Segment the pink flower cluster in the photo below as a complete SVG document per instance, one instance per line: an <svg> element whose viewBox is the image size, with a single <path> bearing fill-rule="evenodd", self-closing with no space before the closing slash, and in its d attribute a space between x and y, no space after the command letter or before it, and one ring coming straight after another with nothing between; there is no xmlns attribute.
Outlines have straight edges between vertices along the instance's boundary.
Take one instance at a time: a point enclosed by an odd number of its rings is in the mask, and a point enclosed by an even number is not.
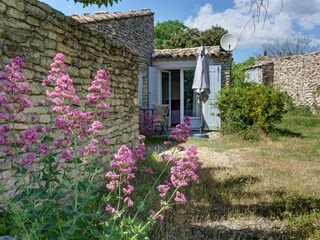
<svg viewBox="0 0 320 240"><path fill-rule="evenodd" d="M104 102L110 95L108 78L107 73L103 70L99 70L91 85L88 89L88 93L83 104L93 110L91 111L83 111L77 107L81 104L80 99L76 94L76 91L72 84L72 81L70 77L66 72L67 67L64 62L64 56L62 53L58 53L54 59L54 63L51 64L51 69L48 73L47 78L43 80L42 84L45 85L53 84L55 89L51 92L47 91L47 97L51 98L51 104L53 105L52 112L59 115L55 120L55 125L57 128L62 130L65 136L62 138L54 141L54 146L58 148L66 148L75 137L81 140L92 138L91 143L83 147L79 150L79 154L84 157L86 157L90 154L95 154L106 155L108 152L104 148L107 144L107 139L103 138L99 140L94 138L93 135L100 135L103 127L101 120L108 118L106 111L110 106ZM61 151L60 157L68 160L72 160L72 152ZM45 101L40 104L46 105ZM85 160L87 164L89 162Z"/></svg>
<svg viewBox="0 0 320 240"><path fill-rule="evenodd" d="M135 149L131 150L125 145L121 146L117 152L114 156L114 160L110 161L110 165L113 170L108 171L105 177L111 180L106 186L108 190L112 191L119 187L123 185L122 189L123 203L125 203L127 207L130 207L134 204L130 196L133 192L135 188L130 184L130 179L136 178L134 173L138 170L136 163L144 160L144 153L145 149L144 144L140 144L135 147ZM118 213L118 209L114 211L112 206L108 204L106 211L114 214Z"/></svg>
<svg viewBox="0 0 320 240"><path fill-rule="evenodd" d="M29 90L25 83L27 79L20 74L24 72L24 63L21 57L16 57L12 59L10 63L4 67L4 72L0 74L0 104L1 108L0 115L0 119L11 122L12 120L15 121L20 119L19 113L23 111L24 109L32 107L32 103L25 95Z"/></svg>
<svg viewBox="0 0 320 240"><path fill-rule="evenodd" d="M143 113L141 117L140 115L139 122L139 126L140 134L145 135L153 134L155 130L156 125L155 120L157 117L157 115L148 115L148 111L143 111Z"/></svg>
<svg viewBox="0 0 320 240"><path fill-rule="evenodd" d="M170 171L171 175L170 180L174 187L182 187L187 186L189 181L196 181L198 178L198 176L195 172L199 165L198 161L199 159L197 156L197 150L195 146L190 146L190 147L186 149L186 153L179 159L176 161L174 161L174 165L171 167Z"/></svg>
<svg viewBox="0 0 320 240"><path fill-rule="evenodd" d="M187 149L179 144L176 148L179 151L186 151L181 157L174 157L173 155L165 154L165 153L160 156L171 164L170 171L170 181L165 181L165 183L158 186L157 188L160 194L161 200L160 204L163 210L169 209L169 204L171 197L169 201L167 196L171 189L175 193L174 199L175 203L180 204L185 204L187 200L184 194L178 190L188 185L190 181L194 181L198 180L198 175L195 173L199 166L197 154L197 150L195 146L191 146ZM190 118L186 117L181 124L177 125L175 129L171 133L170 138L174 139L178 144L186 142L187 138L190 137ZM172 142L166 140L163 144L167 147L171 147ZM156 219L158 218L153 214L151 214Z"/></svg>
<svg viewBox="0 0 320 240"><path fill-rule="evenodd" d="M185 143L187 138L191 136L190 135L191 129L190 128L191 124L190 117L186 116L181 123L176 126L174 130L172 130L170 135L169 137L174 140L178 143Z"/></svg>

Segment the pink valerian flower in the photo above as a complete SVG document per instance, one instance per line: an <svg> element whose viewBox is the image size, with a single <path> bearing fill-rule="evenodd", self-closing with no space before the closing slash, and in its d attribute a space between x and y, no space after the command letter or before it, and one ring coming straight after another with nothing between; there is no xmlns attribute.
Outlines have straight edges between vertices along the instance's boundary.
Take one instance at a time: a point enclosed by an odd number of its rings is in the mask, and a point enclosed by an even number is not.
<svg viewBox="0 0 320 240"><path fill-rule="evenodd" d="M159 185L157 188L160 193L160 197L163 198L165 198L167 193L170 189L170 185L166 184L162 184L164 185Z"/></svg>
<svg viewBox="0 0 320 240"><path fill-rule="evenodd" d="M60 163L58 166L58 168L62 170L66 168L66 164L64 163Z"/></svg>
<svg viewBox="0 0 320 240"><path fill-rule="evenodd" d="M39 149L37 151L38 153L42 153L46 155L48 154L48 146L46 145L41 145Z"/></svg>
<svg viewBox="0 0 320 240"><path fill-rule="evenodd" d="M6 120L16 120L17 113L21 112L25 109L33 106L32 102L23 94L28 93L29 89L25 84L26 78L20 75L24 72L23 66L25 65L21 57L16 57L11 59L9 64L4 67L4 72L0 74L0 104L2 108L1 115L0 113L0 118Z"/></svg>
<svg viewBox="0 0 320 240"><path fill-rule="evenodd" d="M108 212L112 214L118 214L118 211L110 205L107 205L106 209L105 207L106 212Z"/></svg>
<svg viewBox="0 0 320 240"><path fill-rule="evenodd" d="M95 105L95 115L103 119L107 119L109 115L105 112L111 107L104 101L110 96L110 89L109 91L110 84L108 80L108 76L105 70L99 70L97 73L96 77L94 79L91 83L91 85L88 89L89 93L87 94L85 104L90 105L90 106Z"/></svg>
<svg viewBox="0 0 320 240"><path fill-rule="evenodd" d="M102 128L102 125L99 119L104 119L106 114L106 109L108 109L108 105L104 101L110 96L108 78L104 70L99 70L95 79L89 88L89 94L93 94L96 101L90 102L92 109L95 109L95 112L85 112L74 106L80 105L80 99L76 94L76 90L72 85L72 81L69 75L65 72L67 67L64 63L64 58L63 54L59 53L54 57L54 63L51 64L51 69L48 73L47 78L43 80L43 85L54 83L54 90L46 92L48 97L52 99L51 102L54 105L51 112L61 115L55 119L55 124L57 128L62 130L64 134L73 136L81 139L88 138L92 134L99 134ZM91 153L96 151L90 148ZM99 112L103 110L103 115Z"/></svg>
<svg viewBox="0 0 320 240"><path fill-rule="evenodd" d="M171 155L165 153L161 153L163 154L160 154L160 156L163 160L167 161L172 162L176 160L176 158Z"/></svg>
<svg viewBox="0 0 320 240"><path fill-rule="evenodd" d="M122 190L123 190L124 195L131 195L134 190L134 187L131 185L127 185L127 188L123 188Z"/></svg>
<svg viewBox="0 0 320 240"><path fill-rule="evenodd" d="M165 141L164 144L164 146L169 147L173 144L172 143L171 141Z"/></svg>
<svg viewBox="0 0 320 240"><path fill-rule="evenodd" d="M108 178L112 180L118 180L120 177L121 176L114 171L110 171L106 174L106 178Z"/></svg>
<svg viewBox="0 0 320 240"><path fill-rule="evenodd" d="M171 131L170 138L174 140L178 143L185 143L187 138L191 136L190 135L191 129L190 130L191 123L190 119L187 115L180 124L176 125L175 129Z"/></svg>
<svg viewBox="0 0 320 240"><path fill-rule="evenodd" d="M129 197L125 197L123 201L125 204L126 202L128 207L129 207L133 206L133 202Z"/></svg>
<svg viewBox="0 0 320 240"><path fill-rule="evenodd" d="M150 167L146 168L145 168L141 170L140 171L140 172L145 173L149 175L150 175L154 174L153 169Z"/></svg>
<svg viewBox="0 0 320 240"><path fill-rule="evenodd" d="M133 156L134 160L138 162L139 161L144 161L145 159L145 145L143 144L138 144L132 151Z"/></svg>
<svg viewBox="0 0 320 240"><path fill-rule="evenodd" d="M180 159L176 160L170 170L171 175L170 180L174 187L180 187L187 186L189 181L195 181L198 179L198 175L195 172L199 166L197 154L197 150L195 146L190 146L190 147L186 149L186 152Z"/></svg>
<svg viewBox="0 0 320 240"><path fill-rule="evenodd" d="M20 144L33 143L37 142L39 138L37 134L36 129L28 129L19 133L19 142Z"/></svg>
<svg viewBox="0 0 320 240"><path fill-rule="evenodd" d="M187 202L186 198L184 194L178 191L177 191L175 195L175 199L174 199L176 203L181 204L186 204Z"/></svg>
<svg viewBox="0 0 320 240"><path fill-rule="evenodd" d="M149 215L150 215L155 219L162 221L164 218L165 217L161 214L157 213L153 210L152 209L148 211Z"/></svg>
<svg viewBox="0 0 320 240"><path fill-rule="evenodd" d="M102 123L99 121L94 121L92 124L90 129L88 130L90 134L91 133L100 134L101 131L100 131L102 127Z"/></svg>
<svg viewBox="0 0 320 240"><path fill-rule="evenodd" d="M114 156L115 159L110 161L110 166L113 168L117 169L123 173L124 173L127 175L131 173L132 172L132 168L135 164L135 159L134 161L132 152L127 146L123 145L119 148L119 149L116 155L115 153Z"/></svg>
<svg viewBox="0 0 320 240"><path fill-rule="evenodd" d="M14 159L14 163L23 167L27 169L31 167L36 161L36 157L34 153L32 153L30 152L25 154L19 158Z"/></svg>
<svg viewBox="0 0 320 240"><path fill-rule="evenodd" d="M4 146L1 150L3 154L5 154L7 156L11 156L13 152L13 151L12 147L8 146Z"/></svg>
<svg viewBox="0 0 320 240"><path fill-rule="evenodd" d="M119 186L119 181L115 180L112 180L111 182L106 185L106 188L111 191L112 191L117 187Z"/></svg>
<svg viewBox="0 0 320 240"><path fill-rule="evenodd" d="M68 150L63 150L59 155L60 157L66 159L70 161L73 159L72 153Z"/></svg>
<svg viewBox="0 0 320 240"><path fill-rule="evenodd" d="M148 111L143 111L143 114L139 116L139 126L140 134L145 135L153 134L155 130L156 124L155 120L157 117L157 115L150 115L149 117Z"/></svg>

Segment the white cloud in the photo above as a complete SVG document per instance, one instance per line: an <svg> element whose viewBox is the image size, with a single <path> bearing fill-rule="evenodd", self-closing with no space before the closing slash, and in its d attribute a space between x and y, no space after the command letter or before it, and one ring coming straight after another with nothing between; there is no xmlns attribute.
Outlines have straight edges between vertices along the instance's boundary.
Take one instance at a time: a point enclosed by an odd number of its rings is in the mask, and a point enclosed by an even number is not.
<svg viewBox="0 0 320 240"><path fill-rule="evenodd" d="M215 12L214 7L211 3L207 3L198 9L196 16L191 16L185 21L185 25L203 30L207 29L214 25L220 25L239 38L239 47L259 47L264 43L270 41L275 38L284 38L297 32L306 32L320 26L320 0L308 0L308 3L300 0L283 0L283 6L280 0L270 0L268 8L268 14L266 20L263 21L264 17L262 12L261 21L255 27L251 20L250 5L250 1L246 0L234 0L234 6L221 12ZM320 40L315 41L320 42Z"/></svg>

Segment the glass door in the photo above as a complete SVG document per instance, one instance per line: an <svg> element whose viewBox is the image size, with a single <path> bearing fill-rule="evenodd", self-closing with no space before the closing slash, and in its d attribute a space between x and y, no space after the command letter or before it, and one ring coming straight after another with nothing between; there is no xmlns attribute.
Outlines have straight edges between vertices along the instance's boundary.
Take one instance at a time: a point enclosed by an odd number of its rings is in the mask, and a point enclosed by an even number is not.
<svg viewBox="0 0 320 240"><path fill-rule="evenodd" d="M160 104L168 104L169 106L169 119L168 126L171 126L171 72L167 71L162 71L161 74L161 87Z"/></svg>
<svg viewBox="0 0 320 240"><path fill-rule="evenodd" d="M195 92L192 88L195 70L183 70L183 95L184 99L183 110L184 116L189 116L191 120L191 128L199 128L200 124L200 104L198 101L197 96Z"/></svg>

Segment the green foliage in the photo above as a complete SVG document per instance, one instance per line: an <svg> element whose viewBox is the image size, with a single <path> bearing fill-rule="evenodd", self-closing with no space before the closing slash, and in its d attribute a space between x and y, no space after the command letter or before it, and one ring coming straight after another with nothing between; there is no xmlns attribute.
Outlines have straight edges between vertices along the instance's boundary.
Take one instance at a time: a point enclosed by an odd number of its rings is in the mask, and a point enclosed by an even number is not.
<svg viewBox="0 0 320 240"><path fill-rule="evenodd" d="M245 61L241 63L233 63L232 66L232 80L234 84L240 83L240 84L244 82L245 78L245 72L246 68L247 68L254 65L256 62L256 60L252 57L251 57Z"/></svg>
<svg viewBox="0 0 320 240"><path fill-rule="evenodd" d="M120 1L118 0L72 0L76 3L78 3L78 2L83 4L83 7L87 7L87 6L95 4L99 7L103 6L103 5L107 7L110 5L111 7L115 2L116 4Z"/></svg>
<svg viewBox="0 0 320 240"><path fill-rule="evenodd" d="M216 105L220 110L220 114L222 121L222 130L226 133L241 133L245 138L250 138L250 136L258 136L255 134L260 130L265 131L271 129L276 122L280 122L285 112L286 112L285 107L286 95L273 86L265 86L261 84L249 83L244 84L237 84L232 87L228 86L224 88L218 98ZM249 135L246 137L245 133ZM251 132L250 135L247 131Z"/></svg>
<svg viewBox="0 0 320 240"><path fill-rule="evenodd" d="M196 47L201 45L201 33L198 29L194 28L187 28L186 30L180 31L171 37L169 40L165 41L164 48L169 49L181 48L185 48Z"/></svg>
<svg viewBox="0 0 320 240"><path fill-rule="evenodd" d="M187 28L183 23L177 20L169 20L161 23L159 22L155 25L154 30L154 41L155 49L164 49L165 44L170 38L178 33L178 32L186 30Z"/></svg>
<svg viewBox="0 0 320 240"><path fill-rule="evenodd" d="M211 28L201 32L201 38L200 36L201 43L203 43L208 46L219 46L221 37L227 33L228 33L228 31L222 27L218 25L214 26L211 27Z"/></svg>
<svg viewBox="0 0 320 240"><path fill-rule="evenodd" d="M197 47L203 44L209 46L215 46L220 44L220 40L222 36L229 32L222 27L217 25L213 26L209 29L204 31L194 28L190 28L186 26L181 22L177 20L170 20L160 23L159 21L155 26L155 49L165 49L184 48Z"/></svg>

